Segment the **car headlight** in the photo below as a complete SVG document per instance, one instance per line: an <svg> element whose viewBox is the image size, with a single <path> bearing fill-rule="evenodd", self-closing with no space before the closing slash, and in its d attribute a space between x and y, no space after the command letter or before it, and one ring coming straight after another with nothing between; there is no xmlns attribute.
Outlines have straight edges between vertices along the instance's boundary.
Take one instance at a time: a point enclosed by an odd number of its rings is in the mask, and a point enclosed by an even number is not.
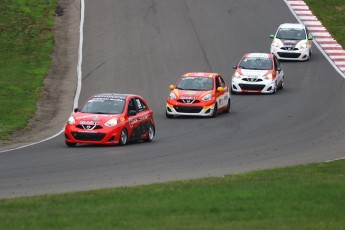
<svg viewBox="0 0 345 230"><path fill-rule="evenodd" d="M75 120L73 116L70 116L67 122L67 124L71 125L75 124Z"/></svg>
<svg viewBox="0 0 345 230"><path fill-rule="evenodd" d="M270 74L269 74L263 77L267 80L273 80L273 76L271 72Z"/></svg>
<svg viewBox="0 0 345 230"><path fill-rule="evenodd" d="M118 119L117 118L113 118L109 120L104 124L104 125L108 127L112 127L117 125L118 123Z"/></svg>
<svg viewBox="0 0 345 230"><path fill-rule="evenodd" d="M233 78L241 78L242 76L239 72L235 72L235 75L234 73Z"/></svg>
<svg viewBox="0 0 345 230"><path fill-rule="evenodd" d="M298 47L300 49L306 49L308 45L309 44L305 41L304 41L300 43L299 42Z"/></svg>
<svg viewBox="0 0 345 230"><path fill-rule="evenodd" d="M278 42L277 41L273 41L271 45L273 47L279 47L280 46Z"/></svg>
<svg viewBox="0 0 345 230"><path fill-rule="evenodd" d="M174 100L176 99L176 95L172 92L170 92L169 99Z"/></svg>
<svg viewBox="0 0 345 230"><path fill-rule="evenodd" d="M210 101L212 98L212 94L207 94L201 98L203 99L201 100L206 101Z"/></svg>

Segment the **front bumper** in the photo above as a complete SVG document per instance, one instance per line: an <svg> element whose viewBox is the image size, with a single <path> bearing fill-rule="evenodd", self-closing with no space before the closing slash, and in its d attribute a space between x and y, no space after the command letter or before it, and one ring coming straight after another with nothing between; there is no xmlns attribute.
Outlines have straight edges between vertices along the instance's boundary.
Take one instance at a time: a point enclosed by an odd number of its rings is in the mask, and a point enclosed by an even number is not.
<svg viewBox="0 0 345 230"><path fill-rule="evenodd" d="M195 104L191 105L183 103L175 102L177 103L167 102L166 105L166 113L169 115L188 116L202 116L206 117L208 116L212 116L214 110L215 102L205 105Z"/></svg>
<svg viewBox="0 0 345 230"><path fill-rule="evenodd" d="M232 92L239 93L268 93L266 94L274 93L276 90L276 81L264 80L263 80L259 82L253 82L245 81L241 79L232 79Z"/></svg>
<svg viewBox="0 0 345 230"><path fill-rule="evenodd" d="M119 127L108 128L97 131L95 130L88 130L76 128L74 125L66 125L64 134L65 136L65 141L70 143L91 144L113 145L119 143L120 135L121 128Z"/></svg>
<svg viewBox="0 0 345 230"><path fill-rule="evenodd" d="M304 61L308 60L310 57L310 48L302 49L287 50L287 49L275 47L271 47L271 53L275 55L279 60L289 60Z"/></svg>

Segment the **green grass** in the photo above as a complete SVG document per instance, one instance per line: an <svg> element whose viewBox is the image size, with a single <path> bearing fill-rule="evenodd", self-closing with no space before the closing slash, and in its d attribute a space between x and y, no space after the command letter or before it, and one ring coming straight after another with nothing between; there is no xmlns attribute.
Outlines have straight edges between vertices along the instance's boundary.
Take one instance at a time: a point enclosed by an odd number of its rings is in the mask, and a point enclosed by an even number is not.
<svg viewBox="0 0 345 230"><path fill-rule="evenodd" d="M310 9L315 15L322 23L342 47L345 48L345 0L305 0Z"/></svg>
<svg viewBox="0 0 345 230"><path fill-rule="evenodd" d="M334 162L252 172L218 178L211 178L187 181L182 181L151 185L64 194L0 200L0 228L5 229L138 229L206 229L294 229L345 229L345 160Z"/></svg>
<svg viewBox="0 0 345 230"><path fill-rule="evenodd" d="M36 110L36 102L40 95L40 90L43 84L43 79L47 74L51 65L51 61L50 57L53 49L53 32L55 9L57 4L55 0L1 0L0 9L0 69L0 140L8 139L12 133L25 127L28 121L34 114Z"/></svg>

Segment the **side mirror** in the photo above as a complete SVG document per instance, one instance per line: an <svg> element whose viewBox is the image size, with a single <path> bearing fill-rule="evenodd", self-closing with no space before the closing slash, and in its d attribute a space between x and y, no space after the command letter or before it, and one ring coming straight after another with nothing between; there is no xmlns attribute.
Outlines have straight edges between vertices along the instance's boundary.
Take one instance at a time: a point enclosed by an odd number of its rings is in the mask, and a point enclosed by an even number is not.
<svg viewBox="0 0 345 230"><path fill-rule="evenodd" d="M272 39L274 39L274 35L272 33L269 37Z"/></svg>
<svg viewBox="0 0 345 230"><path fill-rule="evenodd" d="M233 65L232 67L233 69L237 69L238 66L237 65Z"/></svg>
<svg viewBox="0 0 345 230"><path fill-rule="evenodd" d="M224 88L222 87L218 87L217 90L219 92L223 92L224 90Z"/></svg>
<svg viewBox="0 0 345 230"><path fill-rule="evenodd" d="M171 90L172 90L176 87L174 85L170 85L169 88Z"/></svg>
<svg viewBox="0 0 345 230"><path fill-rule="evenodd" d="M73 110L75 113L79 111L79 108L76 108Z"/></svg>
<svg viewBox="0 0 345 230"><path fill-rule="evenodd" d="M128 113L129 116L133 116L137 115L137 112L134 110L130 110Z"/></svg>

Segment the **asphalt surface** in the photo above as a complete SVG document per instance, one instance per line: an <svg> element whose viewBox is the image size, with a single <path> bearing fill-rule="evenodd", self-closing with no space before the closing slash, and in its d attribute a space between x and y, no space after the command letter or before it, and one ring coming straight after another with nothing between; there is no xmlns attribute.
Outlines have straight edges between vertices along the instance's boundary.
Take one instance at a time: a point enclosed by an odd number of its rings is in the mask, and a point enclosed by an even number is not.
<svg viewBox="0 0 345 230"><path fill-rule="evenodd" d="M206 0L106 0L98 1L86 0L85 13L81 102L93 94L103 92L134 93L142 95L154 111L157 130L155 140L151 143L134 143L123 147L81 146L72 149L65 146L63 135L33 146L12 151L0 153L0 198L84 190L111 187L153 183L173 180L217 176L253 170L331 160L345 157L345 81L333 68L315 46L311 60L307 62L282 62L285 74L285 88L274 95L232 95L231 114L222 114L215 118L165 118L165 100L169 93L168 85L175 83L178 77L185 72L196 71L218 72L230 83L233 72L232 65L237 63L245 52L269 52L270 41L269 34L273 34L280 23L297 21L283 1L271 0L245 0L241 1L221 0L210 1Z"/></svg>

